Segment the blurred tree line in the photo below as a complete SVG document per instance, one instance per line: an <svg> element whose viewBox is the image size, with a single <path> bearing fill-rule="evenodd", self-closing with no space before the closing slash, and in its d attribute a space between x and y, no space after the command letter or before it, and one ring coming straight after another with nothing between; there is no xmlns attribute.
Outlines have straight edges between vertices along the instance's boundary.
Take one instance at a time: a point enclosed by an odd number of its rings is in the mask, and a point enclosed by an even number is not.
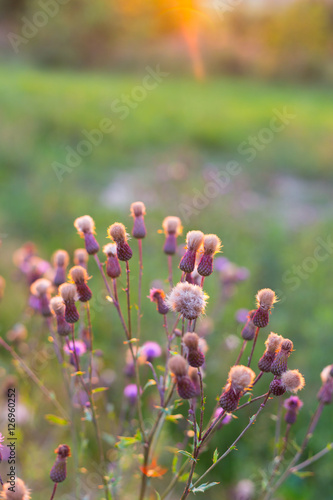
<svg viewBox="0 0 333 500"><path fill-rule="evenodd" d="M0 42L2 51L8 59L14 55L31 60L40 65L131 69L140 68L144 64L154 64L163 61L174 73L190 71L190 60L201 58L209 75L213 73L252 74L265 77L309 80L314 79L333 80L332 52L333 48L333 4L331 0L295 0L280 8L252 9L245 1L225 0L129 0L125 2L109 0L19 0L2 0L0 4ZM36 33L28 39L15 41L17 50L13 51L13 36L24 37L24 27L30 24L30 31L37 23Z"/></svg>

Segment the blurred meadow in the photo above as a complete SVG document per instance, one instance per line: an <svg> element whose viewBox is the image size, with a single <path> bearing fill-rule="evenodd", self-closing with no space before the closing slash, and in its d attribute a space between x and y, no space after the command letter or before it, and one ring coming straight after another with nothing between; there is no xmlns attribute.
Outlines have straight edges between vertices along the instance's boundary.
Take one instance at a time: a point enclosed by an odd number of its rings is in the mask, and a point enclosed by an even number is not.
<svg viewBox="0 0 333 500"><path fill-rule="evenodd" d="M270 329L293 340L295 349L290 363L304 374L307 385L301 397L304 401L294 437L300 443L314 408L322 368L332 362L333 242L333 120L332 89L333 5L331 1L274 1L268 6L258 0L238 2L151 1L135 0L128 2L74 0L56 3L58 10L29 38L42 2L2 0L0 7L0 240L0 273L6 280L6 290L0 305L0 332L4 339L16 323L27 322L28 339L15 347L23 358L33 362L33 350L48 342L48 333L41 319L27 310L27 287L13 262L13 252L29 240L35 243L42 258L48 260L56 249L65 248L70 254L83 244L72 225L75 218L86 213L95 218L98 242L106 245L106 227L119 220L130 229L129 204L140 199L146 204L148 237L143 241L143 302L142 339L163 341L162 323L157 326L155 307L146 297L153 282L159 281L167 289L167 267L160 230L165 215L177 215L182 219L184 230L199 229L206 233L216 233L223 241L223 256L250 271L248 280L238 283L225 307L221 308L221 279L217 271L204 285L210 297L207 316L213 320L201 319L201 328L209 328L206 378L207 406L212 410L239 349L241 327L234 317L239 308L253 309L257 290L266 286L275 290L280 298L272 313ZM48 423L43 414L55 412L37 388L2 349L0 374L3 387L7 387L9 374L15 375L22 411L19 433L18 471L33 491L33 499L46 498L50 490L49 470L54 447L70 437L68 429ZM246 477L259 486L273 453L275 400L254 431L248 433L228 459L208 477L225 485L204 493L206 498L232 499L232 487ZM112 371L113 381L107 395L110 417L120 409L123 386L123 335L114 312L107 302L96 264L91 260L88 267L94 297L91 304L94 323L95 348L102 350L101 366ZM332 458L330 454L312 466L309 478L292 476L276 494L276 500L332 498ZM215 435L210 451L202 456L198 468L201 472L210 465L214 448L222 449L241 431L243 417L234 421L226 434ZM332 440L332 412L329 406L324 413L314 440L310 442L308 454L316 453ZM61 395L63 388L56 360L35 369L45 385ZM179 440L175 424L169 422L158 451L165 467L170 467L167 434ZM82 439L82 469L97 451ZM137 278L137 247L132 239L134 252L132 275ZM262 333L255 359L259 359L266 336ZM64 493L74 487L70 479L62 486ZM265 381L259 381L257 394L265 392ZM1 425L5 427L7 414L2 415ZM34 24L25 31L26 19ZM0 464L0 474L5 474L5 464Z"/></svg>

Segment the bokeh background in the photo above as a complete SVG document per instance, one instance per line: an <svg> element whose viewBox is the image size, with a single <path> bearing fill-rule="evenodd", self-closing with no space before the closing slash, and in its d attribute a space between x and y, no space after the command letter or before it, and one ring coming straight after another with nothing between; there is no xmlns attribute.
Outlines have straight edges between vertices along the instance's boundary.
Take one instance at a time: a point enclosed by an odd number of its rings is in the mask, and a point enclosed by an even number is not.
<svg viewBox="0 0 333 500"><path fill-rule="evenodd" d="M214 314L208 341L210 347L206 380L210 409L224 382L229 366L236 357L240 328L234 316L239 308L253 308L256 289L267 286L276 290L281 299L271 318L271 329L294 341L295 349L290 364L304 373L307 385L295 438L299 443L315 406L321 368L332 362L332 301L333 175L332 160L333 2L329 0L294 1L168 0L116 2L112 0L72 0L66 1L2 0L0 4L0 164L1 192L0 201L1 273L7 281L6 292L1 304L1 333L4 337L16 322L27 321L28 337L18 351L31 362L33 349L47 343L47 334L40 320L26 311L27 290L12 261L13 252L26 241L34 241L42 258L49 259L55 249L64 248L71 252L82 244L72 224L75 217L88 213L95 219L100 244L106 243L106 228L117 219L130 226L129 203L140 198L147 206L148 239L144 242L144 297L153 280L167 280L166 262L162 250L163 237L157 233L166 214L182 217L185 232L191 228L216 233L222 238L224 257L249 270L250 277L238 285L222 312L219 273L207 281L207 291L211 297L207 315ZM45 498L49 491L48 467L52 465L52 450L65 438L67 430L46 422L41 407L45 402L35 386L21 373L17 378L22 409L18 471L34 491L33 498ZM205 498L232 498L230 491L239 480L249 477L259 488L272 456L275 407L273 403L265 416L210 479L221 481L225 487L207 492ZM116 412L119 408L123 385L121 360L122 338L116 318L105 302L101 283L92 262L89 269L95 294L95 333L97 347L104 351L104 365L117 375L107 397ZM330 455L310 468L314 475L304 478L292 476L276 498L330 499L332 460ZM309 450L313 454L332 440L332 410L327 408ZM214 447L221 449L242 429L241 417L214 441L212 451L200 460L199 471L210 465ZM144 307L144 338L163 341L162 328L157 329L155 312L148 300ZM61 393L57 363L38 369L41 379ZM1 380L16 370L8 356L2 352ZM163 446L170 444L169 436L180 439L171 423L168 436L163 436ZM81 466L97 450L83 449ZM171 456L160 450L165 466L170 466ZM257 395L266 389L262 380Z"/></svg>

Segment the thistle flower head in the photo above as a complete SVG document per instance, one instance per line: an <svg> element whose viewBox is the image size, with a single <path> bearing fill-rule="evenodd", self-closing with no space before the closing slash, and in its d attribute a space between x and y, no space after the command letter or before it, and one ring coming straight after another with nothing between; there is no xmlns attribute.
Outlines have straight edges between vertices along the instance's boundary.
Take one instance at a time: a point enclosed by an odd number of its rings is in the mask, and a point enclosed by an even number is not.
<svg viewBox="0 0 333 500"><path fill-rule="evenodd" d="M204 234L200 231L196 230L192 230L187 233L186 238L186 245L188 249L194 252L197 252L203 243L204 239Z"/></svg>
<svg viewBox="0 0 333 500"><path fill-rule="evenodd" d="M204 313L208 296L205 294L200 286L195 285L185 282L181 282L174 287L168 296L166 300L167 303L171 309L179 313L187 319L195 319Z"/></svg>
<svg viewBox="0 0 333 500"><path fill-rule="evenodd" d="M270 310L273 305L278 300L275 294L275 292L268 288L263 289L259 290L256 296L257 305L258 309L260 307L265 310Z"/></svg>
<svg viewBox="0 0 333 500"><path fill-rule="evenodd" d="M52 297L50 301L50 306L51 310L55 315L59 315L63 316L65 313L65 305L63 300L61 296L57 295L59 296Z"/></svg>
<svg viewBox="0 0 333 500"><path fill-rule="evenodd" d="M243 390L247 389L251 387L255 377L255 374L251 368L246 367L242 365L236 365L230 368L228 376L228 382L234 389L239 390Z"/></svg>
<svg viewBox="0 0 333 500"><path fill-rule="evenodd" d="M181 355L177 354L170 359L168 363L168 367L171 373L172 373L178 378L187 375L188 370L188 366L186 361Z"/></svg>
<svg viewBox="0 0 333 500"><path fill-rule="evenodd" d="M333 365L327 365L322 371L320 375L321 377L322 382L325 383L330 379L333 379Z"/></svg>
<svg viewBox="0 0 333 500"><path fill-rule="evenodd" d="M181 235L183 229L180 218L175 216L167 216L163 221L162 225L164 232L166 235L170 234L174 234L177 236Z"/></svg>
<svg viewBox="0 0 333 500"><path fill-rule="evenodd" d="M131 212L131 215L134 217L138 217L146 214L146 209L144 203L140 201L136 202L134 202L132 203L130 208Z"/></svg>
<svg viewBox="0 0 333 500"><path fill-rule="evenodd" d="M204 253L209 255L213 255L216 253L220 252L222 245L221 241L216 234L207 234L205 235L204 236L203 245Z"/></svg>
<svg viewBox="0 0 333 500"><path fill-rule="evenodd" d="M137 385L135 384L128 384L124 389L124 395L130 402L130 403L134 404L137 398L138 392Z"/></svg>
<svg viewBox="0 0 333 500"><path fill-rule="evenodd" d="M282 340L283 342L283 337L275 333L271 332L268 336L265 342L267 352L274 353L280 347Z"/></svg>
<svg viewBox="0 0 333 500"><path fill-rule="evenodd" d="M298 411L303 405L303 402L296 396L292 396L290 397L284 401L283 405L285 409L294 411Z"/></svg>
<svg viewBox="0 0 333 500"><path fill-rule="evenodd" d="M162 352L161 346L157 343L152 341L147 341L142 345L141 349L141 353L142 353L146 356L147 360L147 361L151 361L155 358L161 356Z"/></svg>
<svg viewBox="0 0 333 500"><path fill-rule="evenodd" d="M30 492L23 481L20 478L16 477L15 479L15 483L14 492L11 483L5 483L3 487L3 491L1 493L0 498L4 500L27 500L31 499Z"/></svg>
<svg viewBox="0 0 333 500"><path fill-rule="evenodd" d="M88 274L85 268L81 266L74 266L70 269L69 274L69 280L70 278L73 283L85 283L89 278Z"/></svg>
<svg viewBox="0 0 333 500"><path fill-rule="evenodd" d="M81 237L85 233L95 234L95 223L91 216L87 215L79 217L74 220L74 225Z"/></svg>
<svg viewBox="0 0 333 500"><path fill-rule="evenodd" d="M291 340L287 339L283 339L280 345L280 349L285 351L290 352L293 350L293 342Z"/></svg>
<svg viewBox="0 0 333 500"><path fill-rule="evenodd" d="M193 332L188 332L184 335L183 340L183 342L185 346L189 349L192 349L197 350L199 345L199 338L197 334Z"/></svg>
<svg viewBox="0 0 333 500"><path fill-rule="evenodd" d="M284 386L286 390L291 392L296 393L300 390L305 386L305 382L304 378L301 373L297 370L289 370L282 373L281 378L282 383Z"/></svg>
<svg viewBox="0 0 333 500"><path fill-rule="evenodd" d="M126 242L127 240L127 236L126 229L124 225L124 224L117 222L109 226L108 231L109 235L114 242L119 243Z"/></svg>
<svg viewBox="0 0 333 500"><path fill-rule="evenodd" d="M69 446L65 444L61 444L56 448L55 453L61 458L67 458L71 456L71 451Z"/></svg>
<svg viewBox="0 0 333 500"><path fill-rule="evenodd" d="M152 288L150 290L149 298L151 302L155 302L160 299L160 298L165 299L165 293L162 289Z"/></svg>
<svg viewBox="0 0 333 500"><path fill-rule="evenodd" d="M85 344L82 340L75 340L75 350L76 354L80 357L86 353L87 349L86 345ZM70 354L74 353L74 344L72 340L70 340L67 342L69 343L64 345L63 349L66 354L70 355Z"/></svg>
<svg viewBox="0 0 333 500"><path fill-rule="evenodd" d="M103 246L103 253L107 256L115 257L117 254L117 247L116 243L109 243Z"/></svg>
<svg viewBox="0 0 333 500"><path fill-rule="evenodd" d="M52 259L53 265L57 267L67 267L69 262L69 256L67 251L60 249L53 254Z"/></svg>
<svg viewBox="0 0 333 500"><path fill-rule="evenodd" d="M51 288L52 284L48 279L44 278L40 278L33 282L30 288L31 293L36 296L40 297L46 293Z"/></svg>
<svg viewBox="0 0 333 500"><path fill-rule="evenodd" d="M59 292L62 298L65 302L68 301L75 301L77 298L77 290L75 285L71 283L63 283L59 288Z"/></svg>
<svg viewBox="0 0 333 500"><path fill-rule="evenodd" d="M88 261L89 257L89 255L85 248L79 248L74 251L74 264L77 265L85 266Z"/></svg>

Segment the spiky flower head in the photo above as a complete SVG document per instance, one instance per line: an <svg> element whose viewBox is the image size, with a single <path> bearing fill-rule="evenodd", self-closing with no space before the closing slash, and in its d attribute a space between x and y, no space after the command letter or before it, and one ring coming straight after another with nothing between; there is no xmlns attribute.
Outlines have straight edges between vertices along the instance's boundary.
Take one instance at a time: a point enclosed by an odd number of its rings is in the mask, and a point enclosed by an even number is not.
<svg viewBox="0 0 333 500"><path fill-rule="evenodd" d="M199 342L199 338L197 334L193 332L188 332L184 335L183 340L183 342L185 346L189 349L193 349L197 350L198 348Z"/></svg>
<svg viewBox="0 0 333 500"><path fill-rule="evenodd" d="M289 370L287 371L282 373L281 378L282 384L284 385L286 390L291 392L296 393L300 390L305 386L305 380L303 376L299 371L300 370Z"/></svg>
<svg viewBox="0 0 333 500"><path fill-rule="evenodd" d="M40 278L33 282L30 288L31 293L36 296L40 297L46 294L50 289L52 285L52 284L48 279L44 278Z"/></svg>
<svg viewBox="0 0 333 500"><path fill-rule="evenodd" d="M176 378L182 377L186 375L187 375L188 370L188 366L186 360L180 355L178 354L172 357L171 357L168 363L168 367L170 371L170 372L174 374Z"/></svg>
<svg viewBox="0 0 333 500"><path fill-rule="evenodd" d="M63 444L59 445L55 452L57 456L56 460L50 472L50 478L54 483L58 483L62 482L66 479L67 475L67 458L71 456L70 447L67 445Z"/></svg>
<svg viewBox="0 0 333 500"><path fill-rule="evenodd" d="M204 235L201 231L197 230L192 230L187 233L186 238L186 243L187 249L188 249L194 252L197 252L203 243L204 239Z"/></svg>
<svg viewBox="0 0 333 500"><path fill-rule="evenodd" d="M293 424L296 422L297 416L299 409L303 406L303 402L296 396L292 396L290 397L284 401L283 405L284 407L287 411L285 415L285 420L287 424Z"/></svg>
<svg viewBox="0 0 333 500"><path fill-rule="evenodd" d="M50 301L50 307L52 311L55 315L59 315L63 316L65 312L65 304L61 296L57 295L59 296L52 297Z"/></svg>
<svg viewBox="0 0 333 500"><path fill-rule="evenodd" d="M187 332L183 338L183 343L185 347L185 351L187 354L187 358L188 362L191 367L196 367L196 368L200 367L204 364L205 360L204 354L199 347L199 338L197 334L193 332Z"/></svg>
<svg viewBox="0 0 333 500"><path fill-rule="evenodd" d="M67 251L65 250L59 249L53 254L52 259L53 265L59 267L67 267L69 262L69 256Z"/></svg>
<svg viewBox="0 0 333 500"><path fill-rule="evenodd" d="M205 312L206 303L209 296L205 294L200 286L195 285L185 282L180 282L171 291L166 300L167 303L172 310L177 312L187 319L192 320L197 318Z"/></svg>
<svg viewBox="0 0 333 500"><path fill-rule="evenodd" d="M75 285L71 283L63 283L59 288L59 292L61 296L65 303L69 301L73 301L77 300L77 290Z"/></svg>
<svg viewBox="0 0 333 500"><path fill-rule="evenodd" d="M140 201L136 202L134 202L132 203L130 208L131 212L131 215L134 217L138 217L142 216L146 214L146 209L144 203Z"/></svg>
<svg viewBox="0 0 333 500"><path fill-rule="evenodd" d="M253 322L252 320L256 310L252 310L248 312L247 317L247 321L241 333L243 339L247 341L252 341L255 335L256 327Z"/></svg>
<svg viewBox="0 0 333 500"><path fill-rule="evenodd" d="M116 243L109 243L103 246L103 252L106 256L113 257L117 256L117 247Z"/></svg>
<svg viewBox="0 0 333 500"><path fill-rule="evenodd" d="M146 357L147 361L151 362L154 358L161 356L162 352L161 346L156 342L151 341L147 341L142 345L141 349L141 353Z"/></svg>
<svg viewBox="0 0 333 500"><path fill-rule="evenodd" d="M201 231L191 231L187 233L186 240L187 245L185 253L182 258L180 262L179 267L182 271L188 274L193 272L195 265L197 252L203 243L204 235ZM187 276L187 279L191 276Z"/></svg>
<svg viewBox="0 0 333 500"><path fill-rule="evenodd" d="M117 222L109 226L108 231L109 235L113 241L117 243L117 244L128 241L127 240L127 236L126 229L124 225L124 224Z"/></svg>
<svg viewBox="0 0 333 500"><path fill-rule="evenodd" d="M270 372L271 368L276 356L276 354L283 340L283 337L272 332L271 332L265 341L266 349L263 355L260 359L258 363L259 369L263 372Z"/></svg>
<svg viewBox="0 0 333 500"><path fill-rule="evenodd" d="M87 215L85 215L75 219L74 224L74 225L81 237L86 233L95 234L95 223L91 216Z"/></svg>
<svg viewBox="0 0 333 500"><path fill-rule="evenodd" d="M87 271L84 267L80 266L74 266L70 269L69 273L69 277L72 282L76 284L79 283L86 283L89 278Z"/></svg>
<svg viewBox="0 0 333 500"><path fill-rule="evenodd" d="M204 234L203 245L203 250L205 254L209 255L213 255L216 253L220 252L222 245L221 241L217 235L213 234L206 234L205 236Z"/></svg>
<svg viewBox="0 0 333 500"><path fill-rule="evenodd" d="M138 390L137 385L135 384L128 384L124 389L124 395L126 398L130 403L131 404L135 404L136 400L137 400Z"/></svg>
<svg viewBox="0 0 333 500"><path fill-rule="evenodd" d="M270 370L274 375L279 376L287 370L287 365L288 359L293 349L293 342L288 339L283 339L279 347L271 366Z"/></svg>
<svg viewBox="0 0 333 500"><path fill-rule="evenodd" d="M0 498L4 500L31 500L30 492L21 478L16 477L15 480L14 492L13 487L11 483L5 483L2 491L0 495Z"/></svg>
<svg viewBox="0 0 333 500"><path fill-rule="evenodd" d="M165 235L174 234L176 237L182 234L182 230L183 230L182 224L180 218L175 216L167 216L163 221L162 225Z"/></svg>
<svg viewBox="0 0 333 500"><path fill-rule="evenodd" d="M319 391L317 396L318 400L324 404L329 404L332 402L333 396L333 365L328 365L322 370L321 374L321 378L323 383L322 386Z"/></svg>
<svg viewBox="0 0 333 500"><path fill-rule="evenodd" d="M333 378L333 365L327 365L322 371L320 375L322 382L325 383L331 378Z"/></svg>
<svg viewBox="0 0 333 500"><path fill-rule="evenodd" d="M283 340L283 337L273 332L271 332L268 336L265 342L266 348L267 351L271 353L275 353L280 346Z"/></svg>

